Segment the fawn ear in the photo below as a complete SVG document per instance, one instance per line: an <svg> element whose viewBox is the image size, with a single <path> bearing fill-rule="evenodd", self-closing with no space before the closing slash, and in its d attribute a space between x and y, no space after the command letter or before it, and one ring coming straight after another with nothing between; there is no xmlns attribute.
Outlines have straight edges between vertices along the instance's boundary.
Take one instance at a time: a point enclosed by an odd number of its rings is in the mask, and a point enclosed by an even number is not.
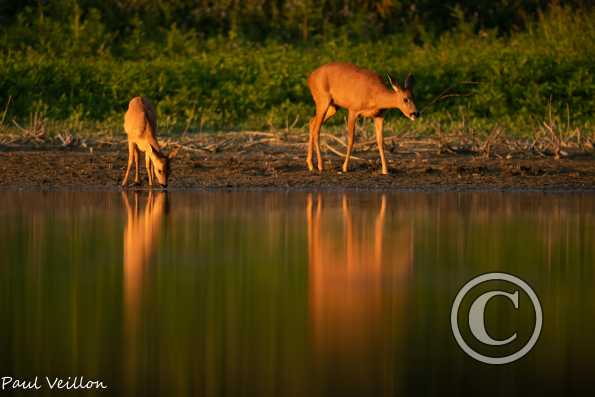
<svg viewBox="0 0 595 397"><path fill-rule="evenodd" d="M180 149L179 145L177 148L170 152L167 156L170 159L172 159L176 157Z"/></svg>
<svg viewBox="0 0 595 397"><path fill-rule="evenodd" d="M147 150L148 154L151 156L155 156L156 158L163 159L166 157L159 149L151 145L148 145Z"/></svg>
<svg viewBox="0 0 595 397"><path fill-rule="evenodd" d="M410 74L412 73L409 73L406 78L404 84L404 88L407 89L412 89L414 84L414 79L413 75Z"/></svg>

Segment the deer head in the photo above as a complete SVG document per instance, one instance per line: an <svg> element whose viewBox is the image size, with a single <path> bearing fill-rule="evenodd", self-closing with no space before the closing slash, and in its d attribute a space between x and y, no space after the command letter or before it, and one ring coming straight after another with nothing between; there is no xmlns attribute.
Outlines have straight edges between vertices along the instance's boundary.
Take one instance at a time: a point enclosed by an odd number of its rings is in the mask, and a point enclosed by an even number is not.
<svg viewBox="0 0 595 397"><path fill-rule="evenodd" d="M157 180L160 185L164 188L166 188L168 184L168 179L170 172L170 161L178 155L179 148L174 150L167 155L149 145L148 151L153 165L153 173Z"/></svg>
<svg viewBox="0 0 595 397"><path fill-rule="evenodd" d="M403 88L397 84L399 83L394 83L389 74L388 78L392 88L397 96L397 108L399 108L406 117L413 121L418 117L419 117L419 113L414 102L413 92L414 77L410 74L408 74L404 82Z"/></svg>

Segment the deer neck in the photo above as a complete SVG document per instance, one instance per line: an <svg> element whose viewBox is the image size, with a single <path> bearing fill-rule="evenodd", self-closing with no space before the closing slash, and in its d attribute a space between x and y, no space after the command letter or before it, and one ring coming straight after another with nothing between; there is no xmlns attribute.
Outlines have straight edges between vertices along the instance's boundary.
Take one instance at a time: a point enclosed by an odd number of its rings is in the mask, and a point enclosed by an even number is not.
<svg viewBox="0 0 595 397"><path fill-rule="evenodd" d="M388 109L397 108L400 106L399 95L393 91L385 90L378 94L376 99L377 105L380 109Z"/></svg>
<svg viewBox="0 0 595 397"><path fill-rule="evenodd" d="M139 148L140 147L142 151L144 151L146 155L148 155L152 162L156 162L163 156L158 148L158 146L156 147L152 145L148 140L141 148L139 144Z"/></svg>

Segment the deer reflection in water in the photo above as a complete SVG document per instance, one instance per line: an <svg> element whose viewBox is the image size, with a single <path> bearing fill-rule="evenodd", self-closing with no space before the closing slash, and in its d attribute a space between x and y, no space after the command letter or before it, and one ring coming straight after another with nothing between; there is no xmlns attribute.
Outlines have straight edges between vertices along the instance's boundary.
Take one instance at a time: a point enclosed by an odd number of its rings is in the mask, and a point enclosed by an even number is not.
<svg viewBox="0 0 595 397"><path fill-rule="evenodd" d="M134 198L131 206L127 193L122 192L122 200L127 213L127 222L124 232L124 270L124 297L125 331L127 374L128 385L135 385L135 373L138 365L144 361L140 359L139 354L144 354L139 347L137 336L139 329L139 320L142 310L141 300L144 274L146 269L150 264L156 249L163 219L167 212L168 204L166 192L153 192L149 191L145 205L141 212L139 204L139 192L134 192Z"/></svg>
<svg viewBox="0 0 595 397"><path fill-rule="evenodd" d="M389 349L395 352L403 346L395 346L395 334L406 331L406 320L404 311L407 295L407 284L413 261L413 226L400 221L398 210L390 214L390 227L386 231L387 197L383 194L377 211L370 210L369 206L352 209L346 195L341 196L339 223L335 222L337 208L328 208L324 211L322 195L318 194L317 201L309 193L306 206L308 230L309 270L309 301L314 353L324 372L332 372L352 382L364 384L366 379L377 379L378 387L387 390L394 389L393 380L397 357L379 362L376 358L388 355L380 353ZM349 364L357 361L376 364L361 367L367 369L364 374Z"/></svg>

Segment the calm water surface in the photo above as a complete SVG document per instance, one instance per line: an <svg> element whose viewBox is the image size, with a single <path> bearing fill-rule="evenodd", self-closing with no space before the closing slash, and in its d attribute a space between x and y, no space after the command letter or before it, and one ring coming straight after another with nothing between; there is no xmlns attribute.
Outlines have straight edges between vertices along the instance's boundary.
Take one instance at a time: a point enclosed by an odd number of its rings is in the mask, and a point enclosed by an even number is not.
<svg viewBox="0 0 595 397"><path fill-rule="evenodd" d="M0 375L23 379L47 376L79 376L104 382L110 388L102 394L235 396L240 395L324 396L473 395L579 395L595 386L595 195L519 193L312 193L143 193L0 193ZM538 295L544 312L543 331L537 344L527 356L508 366L491 366L474 361L459 349L450 330L450 308L457 291L471 278L490 271L511 272L529 283ZM516 332L521 347L528 338L534 322L528 299L521 296L518 311L504 298L494 298L486 310L485 325L495 339L504 339ZM476 343L468 342L488 355L499 351ZM52 394L47 388L27 395Z"/></svg>

